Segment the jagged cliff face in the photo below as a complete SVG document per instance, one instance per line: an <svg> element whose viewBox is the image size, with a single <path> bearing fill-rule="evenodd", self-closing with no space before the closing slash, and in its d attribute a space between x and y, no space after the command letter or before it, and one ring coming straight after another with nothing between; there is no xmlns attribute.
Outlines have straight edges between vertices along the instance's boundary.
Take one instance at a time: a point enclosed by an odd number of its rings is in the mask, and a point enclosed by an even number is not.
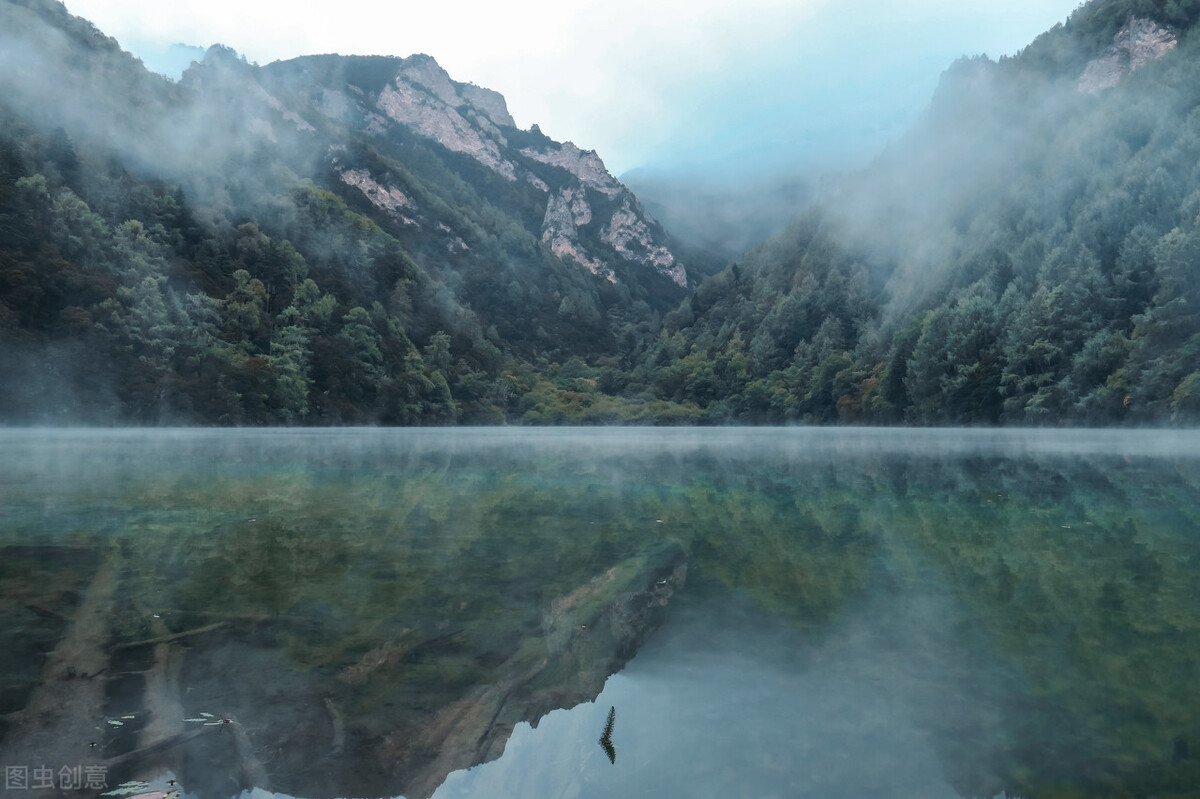
<svg viewBox="0 0 1200 799"><path fill-rule="evenodd" d="M611 267L589 255L580 243L578 229L592 221L592 214L583 192L577 189L565 189L550 195L543 224L542 241L550 246L553 253L560 258L569 259L584 267L590 272L615 284L616 278Z"/></svg>
<svg viewBox="0 0 1200 799"><path fill-rule="evenodd" d="M1149 19L1134 17L1117 33L1111 46L1101 55L1088 63L1079 79L1078 85L1082 92L1095 93L1116 85L1125 75L1158 58L1177 47L1177 36L1174 31Z"/></svg>
<svg viewBox="0 0 1200 799"><path fill-rule="evenodd" d="M311 56L259 67L226 47L214 46L176 82L154 74L85 20L71 16L58 0L0 0L0 224L7 236L0 244L0 335L19 329L21 348L0 346L0 365L10 377L42 370L60 344L90 353L72 363L70 381L88 385L97 409L143 420L179 413L172 421L247 421L277 421L323 423L495 422L557 408L560 385L542 393L542 369L578 358L596 370L616 356L632 358L631 346L687 295L688 276L663 229L595 153L516 126L501 94L454 80L431 58ZM0 380L0 402L32 412L45 394L72 395L73 389L15 390L25 379ZM232 382L197 405L176 382L167 401L143 387L183 374L205 390L227 376ZM149 329L123 281L138 282L162 311ZM41 250L65 252L62 271ZM279 354L285 328L293 338L287 358ZM129 248L146 248L144 260L126 257ZM256 313L241 316L243 294ZM113 387L111 395L92 389L99 381Z"/></svg>
<svg viewBox="0 0 1200 799"><path fill-rule="evenodd" d="M62 71L58 64L71 63L73 43L54 32L29 50L7 45L0 54L8 78L0 77L7 96L33 104L51 91L60 98L49 125L63 125L74 135L85 129L152 169L196 186L206 184L218 191L231 170L267 151L287 167L274 173L272 191L281 192L287 181L309 178L322 185L321 171L361 193L374 207L413 233L443 238L438 249L459 254L467 249L465 234L422 205L421 199L374 165L360 162L346 149L351 140L364 135L382 145L414 134L433 146L470 159L513 187L514 205L533 210L521 221L567 268L582 269L613 285L629 270L646 270L679 287L688 286L686 270L667 244L667 234L630 191L610 173L597 153L550 139L538 130L520 131L499 92L453 80L431 56L417 55L408 58L311 56L261 67L250 64L226 47L215 46L175 84L147 73L112 41L88 25L83 34L104 42L105 69L40 86L30 77ZM37 0L3 3L3 18L9 31L42 30L45 14L73 19ZM133 113L115 101L108 84L129 85L131 74L143 81ZM558 211L564 197L572 212L565 217Z"/></svg>
<svg viewBox="0 0 1200 799"><path fill-rule="evenodd" d="M419 55L404 59L372 59L373 80L364 80L354 71L362 66L362 59L345 59L340 69L333 57L304 58L272 65L253 77L248 93L285 118L306 111L320 115L325 123L348 126L379 141L413 133L455 154L469 157L514 186L541 209L539 238L563 263L584 269L610 283L621 283L621 269L647 269L681 287L688 286L687 271L665 243L666 233L631 192L610 173L597 153L548 139L535 125L530 131L518 130L501 94L474 85L456 82L429 56ZM360 190L374 206L417 228L424 224L419 203L366 167L347 163L344 149L334 146L327 157L342 181ZM280 93L308 107L299 109L280 104ZM298 74L310 82L301 92L296 92ZM270 126L256 122L266 135Z"/></svg>
<svg viewBox="0 0 1200 799"><path fill-rule="evenodd" d="M395 82L384 88L376 102L376 107L387 120L410 128L421 135L434 140L451 151L466 154L510 180L517 180L517 167L500 152L506 142L498 127L485 115L478 113L456 94L451 95L448 86L428 90L405 72L400 73ZM377 117L372 119L371 130L380 135L387 135L387 124Z"/></svg>
<svg viewBox="0 0 1200 799"><path fill-rule="evenodd" d="M607 170L599 156L593 151L582 151L571 142L559 145L549 141L548 146L523 148L522 154L541 163L563 168L578 178L584 184L610 197L620 194L625 188Z"/></svg>
<svg viewBox="0 0 1200 799"><path fill-rule="evenodd" d="M677 285L683 286L687 283L686 273L682 265L677 262L674 255L665 247L658 244L647 222L649 216L631 194L625 193L619 210L614 213L602 233L603 239L625 258L640 263L649 263L657 270L670 276Z"/></svg>

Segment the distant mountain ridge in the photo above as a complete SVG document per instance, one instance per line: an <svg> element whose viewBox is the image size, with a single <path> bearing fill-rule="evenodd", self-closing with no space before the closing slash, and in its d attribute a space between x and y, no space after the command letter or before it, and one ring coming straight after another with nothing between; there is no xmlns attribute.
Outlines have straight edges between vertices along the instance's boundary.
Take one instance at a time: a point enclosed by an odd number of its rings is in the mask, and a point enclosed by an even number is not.
<svg viewBox="0 0 1200 799"><path fill-rule="evenodd" d="M1200 3L1151 0L1092 0L1010 59L964 58L947 70L928 110L911 130L863 171L829 184L797 221L697 287L696 293L664 318L663 329L628 383L650 387L649 396L703 408L703 418L713 422L975 424L1193 424L1200 420L1200 302L1195 275L1200 266L1200 40L1195 35Z"/></svg>
<svg viewBox="0 0 1200 799"><path fill-rule="evenodd" d="M219 47L210 49L204 61L189 68L183 75L182 86L201 94L239 86L259 107L245 109L254 121L254 131L271 140L277 115L303 133L317 133L309 119L315 115L334 125L346 127L385 147L398 125L453 152L468 156L506 180L528 185L545 195L546 210L540 236L556 255L616 283L617 272L607 262L613 258L655 270L682 288L687 285L686 271L666 246L664 233L636 199L607 169L595 151L582 151L570 142L557 143L535 130L518 131L502 95L491 90L454 81L429 55L408 57L306 56L257 68L241 63L232 52ZM346 167L341 140L328 146L327 159L345 183L360 189L379 209L394 213L398 189L385 187L359 166ZM586 245L579 242L579 226L597 227L599 235ZM558 210L565 200L575 209L566 223ZM412 225L418 224L411 214L402 218Z"/></svg>
<svg viewBox="0 0 1200 799"><path fill-rule="evenodd" d="M5 231L14 284L44 284L45 246L64 257L74 239L66 204L96 216L97 248L66 259L67 272L112 279L111 318L98 330L99 295L75 296L70 288L28 285L54 307L31 312L0 283L0 318L17 319L6 328L23 342L9 353L10 369L35 371L51 349L86 347L104 352L106 374L62 368L67 383L98 381L112 390L84 415L149 421L173 418L232 422L498 419L529 413L537 402L518 403L541 379L536 364L614 356L684 295L689 278L665 231L594 153L515 126L501 94L454 80L431 58L311 56L259 67L216 45L176 83L148 72L112 40L53 0L2 0L0 8L0 101L9 122ZM112 252L120 229L138 220L156 251L152 276L167 318L152 327L188 332L148 374L142 350L149 332L129 327L137 305L120 295L122 260ZM271 406L282 376L273 341L299 294L331 297L331 321L300 320L299 376L289 413ZM233 389L213 416L195 406L184 362L211 357L209 367L237 382L264 383L251 412L245 392ZM374 342L361 342L371 367L348 386L317 342L354 339L344 326L355 308L366 313ZM240 279L262 308L255 326L213 322L217 330L196 332L197 319L226 313ZM282 270L254 264L244 238L258 235L260 249L291 248L293 265ZM189 220L150 217L125 194L134 188L178 207ZM21 415L46 412L37 390L12 388L0 408ZM437 369L404 354L431 346L449 336L449 360ZM42 216L37 242L14 235L28 216ZM57 330L63 312L73 314L87 334ZM146 381L159 386L150 402L128 387ZM51 153L42 144L55 136L62 146ZM185 313L189 301L204 312Z"/></svg>
<svg viewBox="0 0 1200 799"><path fill-rule="evenodd" d="M702 280L689 276L667 232L594 153L516 127L497 93L452 80L431 58L309 56L260 68L217 46L177 84L150 73L107 37L51 0L0 0L0 414L7 419L244 424L651 422L655 423L1190 424L1200 421L1200 116L1200 0L1092 0L1010 59L964 58L949 68L922 119L866 169L821 185L798 220L724 268L711 252L696 259Z"/></svg>

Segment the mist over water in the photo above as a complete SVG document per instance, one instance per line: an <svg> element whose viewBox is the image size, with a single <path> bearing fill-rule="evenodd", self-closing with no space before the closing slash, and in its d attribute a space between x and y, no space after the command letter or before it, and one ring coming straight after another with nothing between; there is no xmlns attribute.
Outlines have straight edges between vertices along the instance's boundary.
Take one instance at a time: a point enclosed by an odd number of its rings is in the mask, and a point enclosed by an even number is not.
<svg viewBox="0 0 1200 799"><path fill-rule="evenodd" d="M424 796L1042 796L1065 785L1084 795L1172 790L1194 784L1197 712L1192 680L1200 651L1197 432L904 429L461 429L315 430L0 430L0 761L75 760L83 750L121 779L178 779L192 795ZM612 759L600 744L611 708ZM232 722L206 728L204 712Z"/></svg>
<svg viewBox="0 0 1200 799"><path fill-rule="evenodd" d="M148 469L185 456L220 462L283 462L313 466L328 464L406 463L425 457L442 457L484 452L493 457L523 459L534 453L549 453L581 461L632 454L693 454L826 459L832 455L855 456L901 454L938 458L1029 454L1075 456L1200 458L1200 431L1175 429L919 428L789 426L785 427L490 427L440 428L237 428L0 428L8 450L30 470L81 469L90 458L132 460Z"/></svg>

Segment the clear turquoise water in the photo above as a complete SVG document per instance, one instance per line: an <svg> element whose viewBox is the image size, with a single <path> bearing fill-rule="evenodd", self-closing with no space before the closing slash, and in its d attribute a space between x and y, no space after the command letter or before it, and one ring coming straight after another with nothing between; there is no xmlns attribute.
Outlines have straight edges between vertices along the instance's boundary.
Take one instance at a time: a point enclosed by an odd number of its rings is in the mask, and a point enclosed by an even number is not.
<svg viewBox="0 0 1200 799"><path fill-rule="evenodd" d="M0 754L21 758L22 708L45 689L45 671L106 564L116 571L104 605L104 717L73 722L95 732L89 752L45 751L46 757L110 764L114 780L174 775L193 796L231 796L254 785L291 796L626 796L756 797L977 796L1191 796L1200 784L1200 435L1189 432L733 429L357 430L13 430L0 432L0 714L8 714ZM187 718L227 715L245 735L218 729L142 757L165 693L149 686L162 657L147 641L180 633L168 646L180 665L168 697ZM613 707L612 762L598 742Z"/></svg>

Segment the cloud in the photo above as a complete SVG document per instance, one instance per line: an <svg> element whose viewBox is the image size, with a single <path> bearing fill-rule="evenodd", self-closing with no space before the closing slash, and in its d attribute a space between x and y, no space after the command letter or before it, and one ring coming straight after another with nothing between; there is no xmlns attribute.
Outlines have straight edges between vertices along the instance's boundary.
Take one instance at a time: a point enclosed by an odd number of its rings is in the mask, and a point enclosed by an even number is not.
<svg viewBox="0 0 1200 799"><path fill-rule="evenodd" d="M67 7L123 42L201 45L225 43L259 64L310 53L432 55L456 78L502 91L519 125L538 123L550 136L598 150L616 173L645 163L736 158L741 150L761 154L819 152L837 143L869 147L910 121L931 94L939 73L959 54L1010 53L1068 14L1077 0L1025 0L1003 4L958 0L859 0L850 4L823 0L589 0L525 0L507 3L461 0L438 3L349 0L284 3L273 0L180 0L149 5L142 0L68 0Z"/></svg>

